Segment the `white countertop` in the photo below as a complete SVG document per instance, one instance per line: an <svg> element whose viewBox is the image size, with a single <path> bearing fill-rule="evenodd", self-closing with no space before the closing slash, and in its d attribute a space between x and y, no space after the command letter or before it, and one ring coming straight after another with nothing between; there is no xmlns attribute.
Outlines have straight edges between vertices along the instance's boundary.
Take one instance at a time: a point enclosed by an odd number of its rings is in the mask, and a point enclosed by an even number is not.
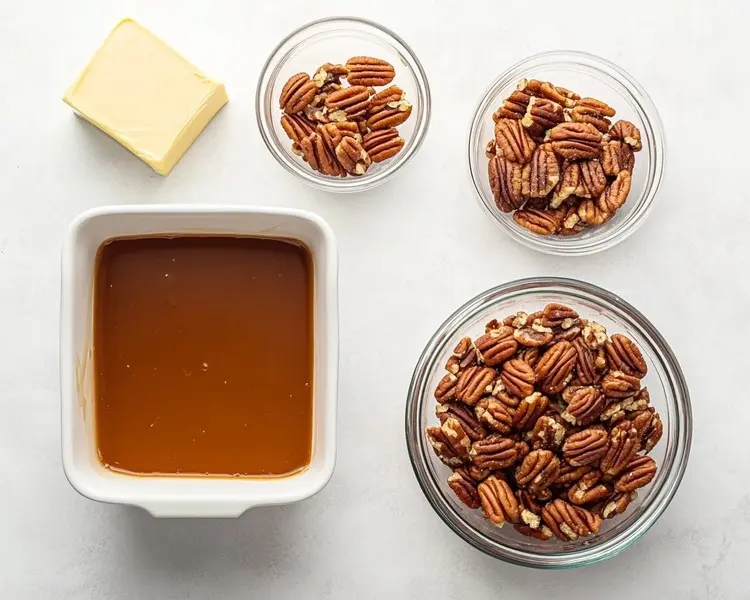
<svg viewBox="0 0 750 600"><path fill-rule="evenodd" d="M387 598L600 598L750 599L746 560L750 552L750 463L747 443L750 407L747 391L750 283L748 265L747 105L750 83L740 65L748 53L747 4L729 0L631 1L609 10L557 2L374 2L363 6L337 0L254 3L247 1L20 2L0 0L0 206L0 386L0 596L3 600L309 598L380 600ZM79 211L105 203L203 202L265 204L308 208L327 218L339 238L341 257L341 357L338 465L330 485L315 498L295 506L254 509L238 520L156 520L138 509L100 505L80 497L66 482L60 463L58 356L59 250L66 227ZM403 439L403 410L408 380L423 345L445 317L468 298L498 282L545 273L586 279L622 295L649 317L669 341L682 364L691 389L695 421L691 462L678 495L657 525L628 551L603 564L572 572L537 572L500 563L469 547L445 527L426 502L412 474ZM669 148L666 179L652 215L636 235L610 251L582 259L553 258L526 249L502 234L481 212L471 189L465 162L466 133L474 105L489 82L510 63L537 51L564 47L591 51L619 63L645 85L662 114ZM310 189L282 170L266 151L255 125L254 90L260 67L279 38L313 17L355 13L384 23L405 38L423 61L433 92L433 119L424 147L400 177L370 193L339 197ZM212 76L225 81L231 101L168 178L163 178L74 115L59 99L114 24L125 15L136 18Z"/></svg>

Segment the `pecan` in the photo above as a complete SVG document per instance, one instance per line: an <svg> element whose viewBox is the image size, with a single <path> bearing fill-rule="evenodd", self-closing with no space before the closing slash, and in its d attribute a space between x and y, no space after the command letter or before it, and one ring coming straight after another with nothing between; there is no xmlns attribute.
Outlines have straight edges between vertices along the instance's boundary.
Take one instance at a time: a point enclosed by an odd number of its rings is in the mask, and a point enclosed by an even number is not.
<svg viewBox="0 0 750 600"><path fill-rule="evenodd" d="M279 103L280 107L288 114L292 114L300 112L312 101L317 92L317 88L315 84L306 73L297 73L289 78L283 87L280 94Z"/></svg>
<svg viewBox="0 0 750 600"><path fill-rule="evenodd" d="M611 490L605 485L599 482L602 476L601 471L591 471L580 478L574 485L569 488L567 495L570 502L577 505L592 504L601 500L610 494Z"/></svg>
<svg viewBox="0 0 750 600"><path fill-rule="evenodd" d="M336 158L328 149L322 138L316 131L301 140L299 146L302 156L312 169L331 176L339 176L343 174L342 168Z"/></svg>
<svg viewBox="0 0 750 600"><path fill-rule="evenodd" d="M508 394L504 389L504 385L499 377L496 381L492 391L492 396L494 397L512 411L511 414L515 414L515 409L519 406L521 399Z"/></svg>
<svg viewBox="0 0 750 600"><path fill-rule="evenodd" d="M384 60L370 57L358 56L349 59L345 65L348 70L347 79L351 86L381 86L389 84L395 78L395 69L391 64Z"/></svg>
<svg viewBox="0 0 750 600"><path fill-rule="evenodd" d="M532 135L538 135L564 121L564 117L563 106L550 100L542 98L531 97L527 106L525 114L521 120L521 124L528 129Z"/></svg>
<svg viewBox="0 0 750 600"><path fill-rule="evenodd" d="M537 529L541 523L538 519L538 516L541 513L542 507L535 495L527 489L519 489L516 491L516 495L521 511L522 522ZM524 515L524 513L531 513L531 515Z"/></svg>
<svg viewBox="0 0 750 600"><path fill-rule="evenodd" d="M478 487L478 491L483 511L486 517L497 526L501 526L507 521L511 523L520 523L520 512L518 502L514 495L512 490L506 481L493 475L484 480Z"/></svg>
<svg viewBox="0 0 750 600"><path fill-rule="evenodd" d="M632 179L629 171L621 171L612 183L607 186L604 192L598 200L597 205L601 211L612 214L624 204L630 192Z"/></svg>
<svg viewBox="0 0 750 600"><path fill-rule="evenodd" d="M336 157L343 169L352 174L361 175L365 173L369 167L371 163L370 157L357 139L353 137L344 136L336 148Z"/></svg>
<svg viewBox="0 0 750 600"><path fill-rule="evenodd" d="M428 440L433 448L434 452L443 463L450 467L456 467L462 465L464 461L456 453L447 439L441 427L433 426L426 429L426 433Z"/></svg>
<svg viewBox="0 0 750 600"><path fill-rule="evenodd" d="M499 400L492 399L487 402L486 406L479 406L478 403L475 409L476 414L480 421L495 431L504 434L510 433L513 421L513 414L509 408Z"/></svg>
<svg viewBox="0 0 750 600"><path fill-rule="evenodd" d="M330 119L337 122L353 120L364 117L370 105L370 91L367 87L359 85L352 85L329 94L325 101L325 105L328 111Z"/></svg>
<svg viewBox="0 0 750 600"><path fill-rule="evenodd" d="M516 524L514 527L515 531L527 537L532 537L541 541L548 541L553 537L553 533L546 525L542 525L537 529L527 525Z"/></svg>
<svg viewBox="0 0 750 600"><path fill-rule="evenodd" d="M618 140L612 140L603 145L601 161L603 170L605 175L615 177L620 171L627 171L632 174L634 167L634 158L633 151L630 146L625 143Z"/></svg>
<svg viewBox="0 0 750 600"><path fill-rule="evenodd" d="M400 137L398 131L394 128L384 130L372 131L364 136L362 144L372 161L376 163L389 159L396 155L403 147L405 143L404 139Z"/></svg>
<svg viewBox="0 0 750 600"><path fill-rule="evenodd" d="M541 347L551 342L554 336L552 329L545 327L540 323L539 325L533 324L529 327L523 327L514 331L514 339L523 346L530 347Z"/></svg>
<svg viewBox="0 0 750 600"><path fill-rule="evenodd" d="M518 89L530 94L550 100L567 107L572 107L576 99L581 97L565 88L558 87L548 82L543 82L535 80L522 80L518 85Z"/></svg>
<svg viewBox="0 0 750 600"><path fill-rule="evenodd" d="M601 517L577 506L572 505L559 498L546 505L542 511L542 517L545 523L557 538L563 541L574 541L581 537L585 537L598 532L601 525Z"/></svg>
<svg viewBox="0 0 750 600"><path fill-rule="evenodd" d="M540 357L540 349L537 347L525 347L519 352L518 357L529 365L533 369L536 365Z"/></svg>
<svg viewBox="0 0 750 600"><path fill-rule="evenodd" d="M593 226L602 224L611 218L612 213L606 212L600 209L595 200L583 200L579 205L577 213L581 221L587 224Z"/></svg>
<svg viewBox="0 0 750 600"><path fill-rule="evenodd" d="M504 155L496 154L490 160L488 166L488 174L490 185L497 207L504 212L510 212L521 207L523 203L522 186L523 169L519 164L508 161Z"/></svg>
<svg viewBox="0 0 750 600"><path fill-rule="evenodd" d="M497 147L508 161L524 164L530 161L533 153L536 147L536 143L532 140L527 131L519 121L511 119L501 119L495 125L495 138Z"/></svg>
<svg viewBox="0 0 750 600"><path fill-rule="evenodd" d="M551 394L560 393L567 384L566 378L570 375L575 367L576 361L576 352L572 345L566 341L561 341L550 347L544 354L536 365L535 372L537 380L541 382L542 391Z"/></svg>
<svg viewBox="0 0 750 600"><path fill-rule="evenodd" d="M639 349L634 342L624 335L615 333L605 345L605 350L607 354L609 365L612 370L621 371L627 374L642 378L646 376L647 372L647 365Z"/></svg>
<svg viewBox="0 0 750 600"><path fill-rule="evenodd" d="M504 437L499 434L491 434L485 438L474 442L469 453L472 463L481 469L496 470L504 469L513 465L516 461L518 452L514 440Z"/></svg>
<svg viewBox="0 0 750 600"><path fill-rule="evenodd" d="M345 79L348 74L348 69L345 65L325 63L316 71L312 78L318 88L322 88L331 84L339 84L343 76Z"/></svg>
<svg viewBox="0 0 750 600"><path fill-rule="evenodd" d="M611 139L622 141L630 147L636 152L642 150L641 134L637 127L631 122L623 120L618 120L612 127L609 132Z"/></svg>
<svg viewBox="0 0 750 600"><path fill-rule="evenodd" d="M654 460L647 456L635 456L627 465L625 469L615 481L615 490L624 493L629 493L648 484L654 477L656 473L656 464Z"/></svg>
<svg viewBox="0 0 750 600"><path fill-rule="evenodd" d="M560 327L564 329L570 329L579 318L578 312L566 306L556 303L550 303L545 306L542 312L541 322L544 327Z"/></svg>
<svg viewBox="0 0 750 600"><path fill-rule="evenodd" d="M656 445L660 440L663 434L663 424L660 416L658 413L654 413L650 423L643 433L643 438L642 445L645 453L649 453Z"/></svg>
<svg viewBox="0 0 750 600"><path fill-rule="evenodd" d="M570 435L563 445L563 455L568 464L574 467L578 467L586 465L594 464L600 460L605 454L608 448L608 435L605 429L598 427L592 427Z"/></svg>
<svg viewBox="0 0 750 600"><path fill-rule="evenodd" d="M303 109L302 113L309 121L317 123L326 123L330 122L328 114L328 110L324 105L325 101L323 98L323 105L321 106L317 104L315 99Z"/></svg>
<svg viewBox="0 0 750 600"><path fill-rule="evenodd" d="M525 362L519 359L513 359L507 361L503 364L500 376L508 392L516 396L523 397L530 396L534 391L535 374L533 369Z"/></svg>
<svg viewBox="0 0 750 600"><path fill-rule="evenodd" d="M576 482L587 473L589 473L593 468L591 465L573 466L566 463L562 463L560 473L557 479L555 480L554 485L562 486L572 484Z"/></svg>
<svg viewBox="0 0 750 600"><path fill-rule="evenodd" d="M594 159L579 162L581 174L581 188L575 193L582 198L598 198L605 191L607 184L607 179L601 164L599 160Z"/></svg>
<svg viewBox="0 0 750 600"><path fill-rule="evenodd" d="M413 107L409 101L403 97L399 100L394 100L378 106L371 106L370 111L370 115L367 120L368 127L373 131L394 128L405 122L411 114Z"/></svg>
<svg viewBox="0 0 750 600"><path fill-rule="evenodd" d="M470 337L464 337L459 341L446 365L447 371L456 375L462 370L475 364L477 356L475 348Z"/></svg>
<svg viewBox="0 0 750 600"><path fill-rule="evenodd" d="M565 412L562 414L562 418L575 425L587 425L597 420L601 414L605 407L605 396L595 387L588 386L577 388L573 393Z"/></svg>
<svg viewBox="0 0 750 600"><path fill-rule="evenodd" d="M530 453L531 449L527 443L523 441L516 441L515 445L517 453L516 463L517 462L521 461Z"/></svg>
<svg viewBox="0 0 750 600"><path fill-rule="evenodd" d="M471 441L458 418L449 417L442 422L441 427L445 441L449 444L455 455L464 461L469 458L469 451L471 447Z"/></svg>
<svg viewBox="0 0 750 600"><path fill-rule="evenodd" d="M470 478L463 475L462 472L457 470L447 480L449 486L460 500L468 507L472 509L478 509L481 504L476 484Z"/></svg>
<svg viewBox="0 0 750 600"><path fill-rule="evenodd" d="M630 422L627 421L615 426L610 433L606 453L601 459L600 470L606 475L614 477L623 471L628 465L638 450L639 446L639 440L638 431L632 427Z"/></svg>
<svg viewBox="0 0 750 600"><path fill-rule="evenodd" d="M562 225L561 221L554 214L544 210L534 209L525 209L516 211L513 216L516 223L533 232L540 235L550 235L558 232Z"/></svg>
<svg viewBox="0 0 750 600"><path fill-rule="evenodd" d="M524 197L537 198L545 198L554 188L557 184L560 178L560 173L558 161L554 153L550 151L537 148L533 153L530 162L523 167L521 178L521 192Z"/></svg>
<svg viewBox="0 0 750 600"><path fill-rule="evenodd" d="M591 124L602 133L607 133L610 126L611 122L607 117L611 117L615 115L615 110L602 101L592 98L582 98L576 102L575 106L571 109L571 117L574 122L587 123Z"/></svg>
<svg viewBox="0 0 750 600"><path fill-rule="evenodd" d="M559 475L560 469L560 461L552 451L540 449L532 451L526 456L521 464L515 471L515 478L519 486L526 488L533 492L546 489L556 480Z"/></svg>
<svg viewBox="0 0 750 600"><path fill-rule="evenodd" d="M502 107L493 114L494 123L504 118L521 120L526 113L527 107L531 99L530 95L520 90L515 90L504 102Z"/></svg>
<svg viewBox="0 0 750 600"><path fill-rule="evenodd" d="M578 379L583 385L591 385L598 379L593 352L587 347L584 341L581 337L577 337L573 340L572 345L576 352L576 371Z"/></svg>
<svg viewBox="0 0 750 600"><path fill-rule="evenodd" d="M631 502L637 498L637 492L625 493L615 492L599 504L597 512L603 519L607 519L623 513L627 508Z"/></svg>
<svg viewBox="0 0 750 600"><path fill-rule="evenodd" d="M299 145L302 139L310 135L315 131L315 124L302 115L291 114L293 115L285 114L281 117L281 125L287 135L295 144Z"/></svg>
<svg viewBox="0 0 750 600"><path fill-rule="evenodd" d="M475 482L480 482L490 475L490 471L486 469L481 469L475 465L469 464L454 469L455 472L460 472L463 476L468 478Z"/></svg>
<svg viewBox="0 0 750 600"><path fill-rule="evenodd" d="M551 142L554 151L563 158L572 160L597 158L601 152L602 135L594 126L587 123L561 123L548 131L547 136Z"/></svg>
<svg viewBox="0 0 750 600"><path fill-rule="evenodd" d="M565 162L562 171L560 179L554 190L550 204L550 208L557 208L566 200L577 193L578 190L581 189L581 172L579 162Z"/></svg>
<svg viewBox="0 0 750 600"><path fill-rule="evenodd" d="M513 416L513 427L521 431L532 429L538 418L547 411L549 405L549 401L547 397L542 395L538 392L534 392L533 394L523 399L519 404Z"/></svg>
<svg viewBox="0 0 750 600"><path fill-rule="evenodd" d="M609 404L600 417L602 421L614 423L618 422L624 419L627 413L633 413L634 416L648 406L646 401L641 397L638 392L630 396L622 398L617 398L616 401Z"/></svg>
<svg viewBox="0 0 750 600"><path fill-rule="evenodd" d="M585 323L581 334L586 346L592 350L597 350L603 347L607 339L606 328L602 325L593 321L590 321Z"/></svg>
<svg viewBox="0 0 750 600"><path fill-rule="evenodd" d="M456 386L458 378L453 373L445 374L438 384L435 390L434 395L436 399L439 403L444 403L449 401L455 399Z"/></svg>
<svg viewBox="0 0 750 600"><path fill-rule="evenodd" d="M478 338L474 342L477 352L480 361L489 366L497 366L507 360L514 355L518 347L518 345L513 336L513 329L505 326L501 326L490 330Z"/></svg>
<svg viewBox="0 0 750 600"><path fill-rule="evenodd" d="M492 393L492 385L496 375L494 369L487 367L472 366L462 372L456 385L456 397L463 402L471 406L475 405L480 398L486 394Z"/></svg>
<svg viewBox="0 0 750 600"><path fill-rule="evenodd" d="M353 122L342 122L338 123L318 124L317 131L331 154L335 156L337 147L344 137L348 136L357 138L359 134L357 125Z"/></svg>
<svg viewBox="0 0 750 600"><path fill-rule="evenodd" d="M635 395L640 388L640 378L626 374L621 371L611 371L604 376L601 384L602 392L609 398L626 398Z"/></svg>
<svg viewBox="0 0 750 600"><path fill-rule="evenodd" d="M435 411L437 417L442 424L449 418L454 418L459 422L471 441L475 441L484 437L487 432L474 413L470 408L463 404L454 402L443 404L438 404Z"/></svg>
<svg viewBox="0 0 750 600"><path fill-rule="evenodd" d="M556 450L560 448L567 432L565 427L554 418L548 415L543 415L537 419L532 433L531 440L532 446L536 449L541 449Z"/></svg>

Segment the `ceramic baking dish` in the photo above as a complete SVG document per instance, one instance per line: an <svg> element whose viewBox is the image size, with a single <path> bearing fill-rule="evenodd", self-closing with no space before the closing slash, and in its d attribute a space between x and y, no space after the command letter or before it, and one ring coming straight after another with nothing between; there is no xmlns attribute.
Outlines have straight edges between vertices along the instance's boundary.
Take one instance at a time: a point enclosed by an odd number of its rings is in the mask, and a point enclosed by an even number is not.
<svg viewBox="0 0 750 600"><path fill-rule="evenodd" d="M335 465L338 361L338 263L336 243L332 230L322 218L309 212L281 208L175 205L115 206L99 208L83 213L74 220L65 239L62 252L61 328L60 332L62 456L64 471L71 485L84 496L99 501L139 506L158 517L236 517L253 506L290 503L309 497L323 488L331 477ZM298 474L278 479L248 478L152 477L129 476L106 470L98 460L93 430L92 291L95 258L99 246L108 239L124 236L157 234L197 234L265 236L300 240L311 250L314 267L314 385L313 447L310 467Z"/></svg>

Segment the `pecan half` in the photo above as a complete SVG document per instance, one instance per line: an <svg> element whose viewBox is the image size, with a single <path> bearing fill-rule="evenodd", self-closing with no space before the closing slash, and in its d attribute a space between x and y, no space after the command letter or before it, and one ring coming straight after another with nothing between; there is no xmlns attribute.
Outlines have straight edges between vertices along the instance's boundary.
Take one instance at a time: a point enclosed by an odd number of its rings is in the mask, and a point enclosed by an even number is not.
<svg viewBox="0 0 750 600"><path fill-rule="evenodd" d="M633 151L630 146L625 143L618 140L612 140L603 145L601 161L603 170L606 175L614 177L621 171L627 171L632 174L634 167L634 156Z"/></svg>
<svg viewBox="0 0 750 600"><path fill-rule="evenodd" d="M575 100L581 97L567 89L555 86L551 83L534 80L522 80L518 85L518 89L522 90L533 95L551 100L566 107L570 107L574 106Z"/></svg>
<svg viewBox="0 0 750 600"><path fill-rule="evenodd" d="M318 88L322 88L331 84L339 84L342 77L345 78L348 74L348 69L345 65L337 64L325 63L316 71L312 78Z"/></svg>
<svg viewBox="0 0 750 600"><path fill-rule="evenodd" d="M594 159L580 162L581 180L581 188L575 194L583 198L598 198L605 191L607 184L607 179L601 164L599 160Z"/></svg>
<svg viewBox="0 0 750 600"><path fill-rule="evenodd" d="M542 517L545 523L557 538L563 541L574 541L581 537L585 537L598 532L601 525L601 517L577 506L572 505L559 498L546 505L542 511Z"/></svg>
<svg viewBox="0 0 750 600"><path fill-rule="evenodd" d="M536 365L535 372L537 380L541 382L542 391L549 394L553 394L561 392L567 384L566 378L570 375L575 367L576 361L576 352L572 345L566 341L557 342L547 350Z"/></svg>
<svg viewBox="0 0 750 600"><path fill-rule="evenodd" d="M625 493L615 492L598 504L597 513L604 519L608 519L624 512L633 500L637 499L637 492Z"/></svg>
<svg viewBox="0 0 750 600"><path fill-rule="evenodd" d="M448 372L456 375L462 370L475 364L477 359L477 354L473 343L470 337L464 337L459 342L455 348L445 367Z"/></svg>
<svg viewBox="0 0 750 600"><path fill-rule="evenodd" d="M583 385L592 385L598 378L593 352L587 347L584 341L581 337L577 337L573 340L572 345L576 352L576 371L578 379Z"/></svg>
<svg viewBox="0 0 750 600"><path fill-rule="evenodd" d="M615 490L619 492L628 493L645 486L654 478L657 469L655 461L651 458L647 456L635 456L628 464L625 469L615 481Z"/></svg>
<svg viewBox="0 0 750 600"><path fill-rule="evenodd" d="M589 225L595 226L602 224L611 218L612 213L607 212L600 209L595 200L583 200L578 207L577 213L581 221Z"/></svg>
<svg viewBox="0 0 750 600"><path fill-rule="evenodd" d="M621 371L629 375L636 376L643 379L647 373L647 365L639 348L629 338L622 334L614 334L605 345L605 349L611 370Z"/></svg>
<svg viewBox="0 0 750 600"><path fill-rule="evenodd" d="M531 97L530 95L520 90L515 90L504 102L502 107L493 114L493 121L496 122L504 118L521 120L524 116Z"/></svg>
<svg viewBox="0 0 750 600"><path fill-rule="evenodd" d="M373 162L377 163L394 157L403 147L405 143L404 139L400 137L398 131L394 127L389 129L373 131L365 135L362 142L363 147L370 157Z"/></svg>
<svg viewBox="0 0 750 600"><path fill-rule="evenodd" d="M606 328L602 325L593 321L587 321L582 330L581 334L585 344L592 350L597 350L603 347L607 340Z"/></svg>
<svg viewBox="0 0 750 600"><path fill-rule="evenodd" d="M487 432L472 410L464 404L456 402L442 404L438 404L435 411L437 417L442 424L449 418L453 418L457 419L472 442L485 437Z"/></svg>
<svg viewBox="0 0 750 600"><path fill-rule="evenodd" d="M498 526L502 526L506 521L513 523L520 523L520 512L518 502L514 495L512 490L506 481L493 475L484 480L478 487L478 491L483 511L486 517L493 523Z"/></svg>
<svg viewBox="0 0 750 600"><path fill-rule="evenodd" d="M546 412L549 405L549 399L538 392L534 392L533 394L523 399L519 404L513 416L513 427L521 431L532 429L538 418Z"/></svg>
<svg viewBox="0 0 750 600"><path fill-rule="evenodd" d="M460 472L463 476L468 478L477 483L483 480L491 474L489 470L485 469L481 469L475 465L469 464L454 469L455 472Z"/></svg>
<svg viewBox="0 0 750 600"><path fill-rule="evenodd" d="M511 119L500 119L495 125L495 138L497 147L508 161L524 164L530 161L533 153L536 147L536 143L532 140L527 131L519 121Z"/></svg>
<svg viewBox="0 0 750 600"><path fill-rule="evenodd" d="M444 375L438 384L435 390L434 395L436 399L439 403L444 403L456 398L456 390L458 378L453 373L449 373Z"/></svg>
<svg viewBox="0 0 750 600"><path fill-rule="evenodd" d="M592 125L587 123L561 123L548 131L547 136L552 145L553 150L560 156L566 159L572 160L597 158L601 153L602 134Z"/></svg>
<svg viewBox="0 0 750 600"><path fill-rule="evenodd" d="M537 498L531 491L524 489L516 489L516 495L521 511L522 521L527 524L537 529L542 523L538 520L538 515L541 513L542 507ZM527 514L525 519L524 517L524 513L530 513L537 517L536 519Z"/></svg>
<svg viewBox="0 0 750 600"><path fill-rule="evenodd" d="M608 398L626 398L635 395L640 388L640 380L638 377L629 375L621 371L610 371L604 377L601 384L602 391Z"/></svg>
<svg viewBox="0 0 750 600"><path fill-rule="evenodd" d="M474 342L480 361L489 366L498 366L513 356L518 348L518 344L513 336L514 330L510 327L504 326L500 326L489 330Z"/></svg>
<svg viewBox="0 0 750 600"><path fill-rule="evenodd" d="M531 437L531 444L536 449L556 450L560 448L564 440L567 431L565 427L553 417L549 415L542 415L537 420L534 426Z"/></svg>
<svg viewBox="0 0 750 600"><path fill-rule="evenodd" d="M525 114L521 120L521 124L528 129L532 135L536 136L564 121L564 114L562 105L544 98L531 97L527 106Z"/></svg>
<svg viewBox="0 0 750 600"><path fill-rule="evenodd" d="M639 446L639 439L638 432L628 421L617 425L610 432L606 453L601 459L600 470L606 475L614 477L622 472L628 465L638 450Z"/></svg>
<svg viewBox="0 0 750 600"><path fill-rule="evenodd" d="M601 211L612 214L624 204L630 192L632 179L629 171L621 171L612 183L607 186L604 192L598 200L597 205Z"/></svg>
<svg viewBox="0 0 750 600"><path fill-rule="evenodd" d="M602 101L592 98L582 98L576 102L575 106L571 109L571 117L574 122L587 123L591 124L602 133L607 133L612 122L606 117L611 117L615 115L615 110Z"/></svg>
<svg viewBox="0 0 750 600"><path fill-rule="evenodd" d="M441 427L436 426L426 427L426 434L429 442L433 448L434 452L443 463L450 467L457 467L462 465L465 460L458 456L447 439Z"/></svg>
<svg viewBox="0 0 750 600"><path fill-rule="evenodd" d="M328 149L332 156L335 156L337 147L344 137L348 136L357 138L359 135L357 124L353 122L342 122L338 123L318 124L317 131Z"/></svg>
<svg viewBox="0 0 750 600"><path fill-rule="evenodd" d="M353 137L346 136L342 138L341 142L336 146L336 157L343 168L350 174L361 175L365 173L371 164L371 160L369 156L362 146L359 140Z"/></svg>
<svg viewBox="0 0 750 600"><path fill-rule="evenodd" d="M370 89L364 86L358 85L353 85L330 93L325 100L325 105L329 112L329 116L331 120L337 122L353 120L364 117L370 105Z"/></svg>
<svg viewBox="0 0 750 600"><path fill-rule="evenodd" d="M533 153L530 162L523 167L521 178L521 192L524 197L537 198L545 198L554 188L560 179L560 173L558 161L554 153L538 147Z"/></svg>
<svg viewBox="0 0 750 600"><path fill-rule="evenodd" d="M569 488L567 496L569 501L576 505L592 504L601 500L606 497L611 493L611 489L599 482L602 476L601 471L591 471L580 478L574 485Z"/></svg>
<svg viewBox="0 0 750 600"><path fill-rule="evenodd" d="M566 463L562 463L560 473L557 479L555 480L554 485L559 486L563 486L572 484L576 482L587 473L593 470L593 466L589 465L573 466Z"/></svg>
<svg viewBox="0 0 750 600"><path fill-rule="evenodd" d="M642 149L641 134L637 127L631 122L623 120L618 120L612 127L609 132L611 138L615 140L621 140L635 151L639 151Z"/></svg>
<svg viewBox="0 0 750 600"><path fill-rule="evenodd" d="M530 347L534 347L538 348L551 342L554 337L554 333L551 328L545 327L540 323L531 322L531 326L522 327L514 331L514 339L523 346Z"/></svg>
<svg viewBox="0 0 750 600"><path fill-rule="evenodd" d="M578 388L574 391L562 418L575 425L589 425L598 419L605 407L605 396L595 387L587 386Z"/></svg>
<svg viewBox="0 0 750 600"><path fill-rule="evenodd" d="M346 66L348 70L347 79L351 86L361 85L362 86L381 86L389 84L395 78L395 69L391 64L384 60L371 57L359 56L348 59Z"/></svg>
<svg viewBox="0 0 750 600"><path fill-rule="evenodd" d="M343 174L342 168L336 158L328 149L322 138L316 131L301 140L299 146L302 156L312 169L330 176L339 176Z"/></svg>
<svg viewBox="0 0 750 600"><path fill-rule="evenodd" d="M300 112L312 101L317 93L317 86L306 73L297 73L289 78L283 87L280 94L279 103L280 107L288 114L292 114Z"/></svg>
<svg viewBox="0 0 750 600"><path fill-rule="evenodd" d="M394 128L405 122L411 114L413 108L410 102L402 95L401 99L397 100L392 100L380 105L371 105L370 110L370 115L367 120L367 125L372 131Z"/></svg>
<svg viewBox="0 0 750 600"><path fill-rule="evenodd" d="M453 417L449 417L442 422L441 427L445 440L450 446L454 454L463 460L469 459L469 451L471 447L471 441L459 420Z"/></svg>
<svg viewBox="0 0 750 600"><path fill-rule="evenodd" d="M523 209L515 212L513 216L516 223L533 232L540 235L550 235L559 231L562 225L561 221L552 213L548 211L536 209Z"/></svg>
<svg viewBox="0 0 750 600"><path fill-rule="evenodd" d="M578 313L574 310L564 305L556 303L550 303L545 306L542 312L542 324L546 327L560 327L564 329L569 329L579 317Z"/></svg>
<svg viewBox="0 0 750 600"><path fill-rule="evenodd" d="M298 146L302 139L312 134L315 130L315 124L302 115L292 114L293 115L285 114L281 117L281 125L287 135Z"/></svg>
<svg viewBox="0 0 750 600"><path fill-rule="evenodd" d="M571 466L576 467L595 464L604 456L608 448L608 435L606 430L600 427L592 427L570 435L563 445L563 454L565 459Z"/></svg>
<svg viewBox="0 0 750 600"><path fill-rule="evenodd" d="M515 472L515 478L519 486L526 488L533 492L546 489L556 480L559 475L560 469L560 462L553 452L548 450L539 449L530 452L524 459Z"/></svg>
<svg viewBox="0 0 750 600"><path fill-rule="evenodd" d="M513 359L507 361L503 364L500 376L508 392L516 396L523 397L530 396L534 391L535 374L533 369L525 362L519 359Z"/></svg>
<svg viewBox="0 0 750 600"><path fill-rule="evenodd" d="M537 347L526 347L519 352L518 357L529 365L533 369L536 365L540 357L540 349Z"/></svg>
<svg viewBox="0 0 750 600"><path fill-rule="evenodd" d="M656 445L660 440L663 434L663 424L660 416L658 413L654 413L650 423L647 428L643 431L642 438L642 445L645 453L649 453Z"/></svg>
<svg viewBox="0 0 750 600"><path fill-rule="evenodd" d="M523 171L521 166L506 159L504 155L496 154L490 160L488 166L488 174L490 185L497 207L504 212L511 212L516 209L520 208L523 204L522 185L522 175Z"/></svg>
<svg viewBox="0 0 750 600"><path fill-rule="evenodd" d="M492 471L504 469L511 466L516 462L517 456L517 449L514 440L504 437L499 434L491 434L485 438L474 442L469 453L470 458L474 465L482 469L487 469Z"/></svg>
<svg viewBox="0 0 750 600"><path fill-rule="evenodd" d="M463 371L458 379L456 386L456 398L471 406L475 405L480 398L485 395L491 393L493 382L496 376L494 369L487 367L472 366Z"/></svg>
<svg viewBox="0 0 750 600"><path fill-rule="evenodd" d="M550 208L557 208L565 201L572 196L576 194L581 187L581 177L580 164L577 162L565 162L562 171L560 179L553 193L550 203Z"/></svg>
<svg viewBox="0 0 750 600"><path fill-rule="evenodd" d="M552 531L545 525L541 525L538 529L524 524L517 524L513 527L519 534L537 539L541 541L549 541L553 536Z"/></svg>
<svg viewBox="0 0 750 600"><path fill-rule="evenodd" d="M503 402L493 399L487 402L486 406L480 406L479 402L475 408L476 414L480 421L496 432L507 434L511 432L513 421L513 412Z"/></svg>
<svg viewBox="0 0 750 600"><path fill-rule="evenodd" d="M464 504L471 509L475 509L479 508L481 504L479 495L476 484L468 477L463 475L461 471L457 470L447 480L449 486L460 500Z"/></svg>

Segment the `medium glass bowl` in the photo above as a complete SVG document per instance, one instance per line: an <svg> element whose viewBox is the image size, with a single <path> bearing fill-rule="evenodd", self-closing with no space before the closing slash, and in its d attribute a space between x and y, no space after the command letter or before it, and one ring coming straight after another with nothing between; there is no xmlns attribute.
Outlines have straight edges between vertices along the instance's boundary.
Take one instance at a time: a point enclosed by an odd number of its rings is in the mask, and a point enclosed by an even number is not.
<svg viewBox="0 0 750 600"><path fill-rule="evenodd" d="M430 118L430 89L424 70L412 49L397 34L374 22L354 17L332 17L311 22L293 31L274 49L261 71L256 94L256 116L261 135L267 147L276 160L288 171L314 187L334 192L355 192L370 189L382 183L402 169L414 156L421 146L427 131ZM410 118L397 129L405 141L404 147L393 159L372 165L363 176L332 177L314 171L300 158L291 151L292 143L280 125L282 113L278 105L280 91L290 76L301 71L312 75L325 62L342 63L352 57L361 55L375 57L388 61L395 67L396 77L392 83L402 88L413 107Z"/></svg>
<svg viewBox="0 0 750 600"><path fill-rule="evenodd" d="M495 80L480 101L471 124L468 149L469 168L475 189L485 212L496 224L518 242L542 252L561 255L586 255L609 248L629 237L643 223L650 212L663 178L666 152L663 128L657 109L644 89L623 69L604 59L587 53L570 51L555 51L538 54L516 63ZM504 213L497 208L490 188L487 170L488 162L485 151L488 142L494 138L494 125L492 115L515 88L520 79L537 79L570 89L585 97L594 97L607 103L618 112L612 120L624 119L633 122L641 132L643 149L636 153L631 191L626 202L610 221L573 236L540 236L518 225L510 213Z"/></svg>
<svg viewBox="0 0 750 600"><path fill-rule="evenodd" d="M607 559L628 547L653 525L670 503L681 481L688 461L692 430L692 417L688 388L678 362L667 343L649 321L634 308L618 296L585 282L556 278L532 278L514 281L485 291L462 306L445 321L427 344L416 366L409 390L406 409L406 439L411 462L418 481L427 499L442 520L463 539L483 552L510 563L537 568L568 568L586 565ZM649 370L643 384L649 388L651 403L661 415L664 427L663 438L650 454L657 463L657 474L649 485L638 490L638 496L623 514L604 521L598 534L574 542L542 541L520 535L510 526L498 528L485 518L480 510L471 510L457 498L446 482L450 470L437 458L424 433L426 427L439 423L435 415L434 388L445 373L444 366L458 341L465 336L477 337L484 332L484 324L494 318L499 319L519 311L533 312L552 302L562 303L576 310L582 317L594 320L606 326L609 334L624 333L640 347Z"/></svg>

